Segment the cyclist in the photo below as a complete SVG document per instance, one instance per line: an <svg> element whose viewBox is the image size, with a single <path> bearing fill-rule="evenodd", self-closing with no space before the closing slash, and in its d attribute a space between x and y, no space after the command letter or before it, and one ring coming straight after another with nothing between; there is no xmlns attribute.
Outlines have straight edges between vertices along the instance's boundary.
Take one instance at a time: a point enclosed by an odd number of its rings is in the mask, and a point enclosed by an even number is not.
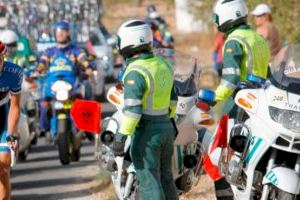
<svg viewBox="0 0 300 200"><path fill-rule="evenodd" d="M0 199L10 199L10 176L11 150L18 150L18 136L16 132L15 132L19 118L20 114L20 103L22 78L23 74L22 68L17 65L10 62L4 61L4 57L7 50L5 45L0 40L0 131L1 135L0 156Z"/></svg>

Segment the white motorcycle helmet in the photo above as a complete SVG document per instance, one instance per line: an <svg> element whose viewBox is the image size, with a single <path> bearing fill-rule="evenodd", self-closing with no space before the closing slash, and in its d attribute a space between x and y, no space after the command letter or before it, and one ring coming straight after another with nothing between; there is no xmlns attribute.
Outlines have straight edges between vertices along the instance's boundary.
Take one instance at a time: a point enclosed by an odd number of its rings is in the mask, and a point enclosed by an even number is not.
<svg viewBox="0 0 300 200"><path fill-rule="evenodd" d="M13 31L11 30L3 30L5 31L1 32L0 39L6 46L11 47L16 47L18 43L19 39L18 35Z"/></svg>
<svg viewBox="0 0 300 200"><path fill-rule="evenodd" d="M135 54L138 53L146 51L151 51L153 37L151 27L143 21L141 20L129 20L121 25L118 31L117 36L117 46L121 55L126 58L130 57Z"/></svg>
<svg viewBox="0 0 300 200"><path fill-rule="evenodd" d="M246 22L246 19L248 14L248 10L246 4L244 0L218 0L215 5L214 8L214 22L217 24L219 31L224 32L228 31L231 28L239 24Z"/></svg>

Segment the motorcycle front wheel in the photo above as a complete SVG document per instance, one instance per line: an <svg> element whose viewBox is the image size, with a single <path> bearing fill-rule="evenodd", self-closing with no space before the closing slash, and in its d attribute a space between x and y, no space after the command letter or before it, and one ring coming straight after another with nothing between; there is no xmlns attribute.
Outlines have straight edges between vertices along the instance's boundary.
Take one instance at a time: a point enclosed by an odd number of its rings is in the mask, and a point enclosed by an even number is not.
<svg viewBox="0 0 300 200"><path fill-rule="evenodd" d="M59 119L57 123L58 132L57 133L58 135L57 142L59 154L59 158L62 164L62 165L66 165L70 163L70 157L71 157L69 149L70 147L70 139L69 134L67 131L67 120L63 119Z"/></svg>

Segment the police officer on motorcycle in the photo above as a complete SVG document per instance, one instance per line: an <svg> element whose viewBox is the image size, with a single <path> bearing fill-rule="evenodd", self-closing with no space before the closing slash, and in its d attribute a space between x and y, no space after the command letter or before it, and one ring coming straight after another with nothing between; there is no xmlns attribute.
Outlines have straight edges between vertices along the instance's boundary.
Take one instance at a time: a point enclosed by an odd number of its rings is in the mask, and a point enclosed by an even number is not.
<svg viewBox="0 0 300 200"><path fill-rule="evenodd" d="M78 73L81 71L81 67L84 69L86 74L91 74L94 67L94 63L90 62L84 50L75 44L71 42L71 38L70 27L69 23L63 20L57 22L54 26L55 32L56 46L46 49L40 59L37 69L38 72L45 72L48 66L52 61L56 55L62 54L66 56L75 66ZM47 114L48 108L47 99L41 103L40 117L40 121L41 131L44 132L49 130L49 120L47 120ZM91 88L88 82L84 80L83 84L85 85L85 93L86 91L85 98L90 99L92 94L91 93Z"/></svg>
<svg viewBox="0 0 300 200"><path fill-rule="evenodd" d="M172 67L167 61L160 57L153 55L152 50L152 42L153 38L151 29L146 23L140 20L131 20L122 24L118 31L118 40L117 44L120 53L126 60L126 68L122 80L124 87L124 97L125 107L123 111L124 115L122 119L120 128L113 145L113 149L116 156L122 156L124 151L125 142L127 135L132 137L130 153L136 172L137 178L139 182L139 190L143 199L148 200L154 199L159 200L165 199L176 200L178 196L171 169L171 162L173 151L173 143L175 135L175 130L171 123L170 116L174 118L177 98L173 85L173 76Z"/></svg>
<svg viewBox="0 0 300 200"><path fill-rule="evenodd" d="M246 81L247 75L251 74L262 78L266 78L268 73L268 64L270 57L270 50L267 41L254 31L247 23L248 10L244 0L234 0L230 1L226 0L218 0L215 5L214 10L214 21L218 28L218 30L226 34L227 38L224 45L223 56L224 57L223 64L222 77L221 82L216 91L216 101L222 101L227 100L224 107L224 113L229 113L230 117L236 117L236 109L232 95L237 87L238 81ZM229 184L223 179L215 182L217 199L233 199L232 193Z"/></svg>
<svg viewBox="0 0 300 200"><path fill-rule="evenodd" d="M57 54L62 53L68 57L77 67L80 66L84 67L87 71L91 71L89 70L93 68L93 63L89 62L86 54L84 50L75 44L71 42L71 37L70 26L68 22L63 20L58 22L54 25L55 33L56 45L57 46L46 49L43 55L41 56L40 61L38 68L39 72L47 69L47 67L50 63L52 58Z"/></svg>

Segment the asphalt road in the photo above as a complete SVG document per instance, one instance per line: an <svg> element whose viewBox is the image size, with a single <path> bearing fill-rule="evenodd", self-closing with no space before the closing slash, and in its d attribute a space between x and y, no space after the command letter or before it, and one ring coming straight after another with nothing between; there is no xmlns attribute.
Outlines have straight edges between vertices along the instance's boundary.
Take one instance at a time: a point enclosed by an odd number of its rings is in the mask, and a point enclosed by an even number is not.
<svg viewBox="0 0 300 200"><path fill-rule="evenodd" d="M12 200L44 200L48 199L52 200L65 199L89 199L93 192L94 183L93 182L99 171L96 160L94 156L94 146L90 141L85 141L81 149L81 158L79 162L72 162L70 165L62 166L58 158L58 149L53 145L44 144L44 138L40 138L37 146L33 146L25 162L18 162L12 170L11 178L12 188ZM106 102L103 106L103 117L110 115L114 108Z"/></svg>

